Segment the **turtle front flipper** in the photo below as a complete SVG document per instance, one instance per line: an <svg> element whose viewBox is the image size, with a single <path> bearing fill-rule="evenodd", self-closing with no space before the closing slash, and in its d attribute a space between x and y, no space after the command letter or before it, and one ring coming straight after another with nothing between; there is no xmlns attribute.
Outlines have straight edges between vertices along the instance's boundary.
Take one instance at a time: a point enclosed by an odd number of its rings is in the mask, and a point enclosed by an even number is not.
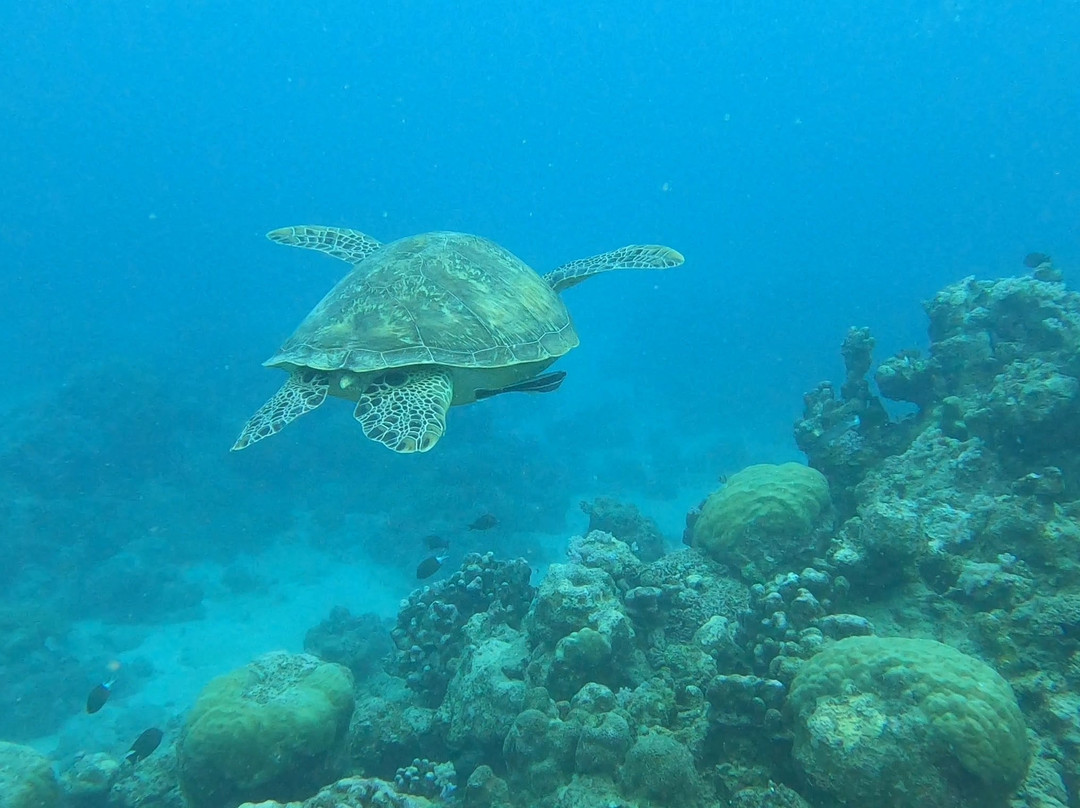
<svg viewBox="0 0 1080 808"><path fill-rule="evenodd" d="M432 448L445 432L445 418L453 397L453 384L450 375L443 370L416 368L412 369L393 369L376 375L367 385L359 397L354 416L361 424L366 436L399 453L426 452Z"/></svg>
<svg viewBox="0 0 1080 808"><path fill-rule="evenodd" d="M289 378L276 394L269 399L248 421L230 451L238 451L250 445L275 434L292 421L322 404L326 397L329 386L329 381L325 374L310 370L298 370L290 374Z"/></svg>
<svg viewBox="0 0 1080 808"><path fill-rule="evenodd" d="M573 286L594 275L612 270L627 269L665 269L680 266L684 261L684 257L677 251L663 245L630 245L610 252L588 258L577 260L564 265L543 276L543 278L556 293Z"/></svg>
<svg viewBox="0 0 1080 808"><path fill-rule="evenodd" d="M281 244L320 251L351 264L356 265L382 246L380 242L356 230L324 226L295 226L273 230L267 234L267 238Z"/></svg>

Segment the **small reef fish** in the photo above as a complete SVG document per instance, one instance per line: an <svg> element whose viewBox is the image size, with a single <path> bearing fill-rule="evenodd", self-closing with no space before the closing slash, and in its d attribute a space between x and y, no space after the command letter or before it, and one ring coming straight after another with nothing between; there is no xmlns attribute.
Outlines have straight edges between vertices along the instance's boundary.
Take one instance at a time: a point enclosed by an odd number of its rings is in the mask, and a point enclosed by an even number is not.
<svg viewBox="0 0 1080 808"><path fill-rule="evenodd" d="M435 574L442 566L448 556L449 553L443 552L424 559L418 566L416 570L416 578L422 580L428 578Z"/></svg>
<svg viewBox="0 0 1080 808"><path fill-rule="evenodd" d="M825 431L818 437L818 441L824 445L831 444L843 435L853 429L857 429L861 424L861 419L857 414L852 416L836 424L829 429Z"/></svg>
<svg viewBox="0 0 1080 808"><path fill-rule="evenodd" d="M157 728L149 728L139 735L124 758L130 763L135 764L149 756L157 749L163 737L163 732Z"/></svg>
<svg viewBox="0 0 1080 808"><path fill-rule="evenodd" d="M88 695L86 703L86 713L93 714L99 711L107 702L111 694L111 688L116 680L111 680L107 682L100 683L93 688Z"/></svg>
<svg viewBox="0 0 1080 808"><path fill-rule="evenodd" d="M432 551L444 550L449 548L450 544L449 540L441 537L435 534L431 534L423 538L424 545L427 550Z"/></svg>
<svg viewBox="0 0 1080 808"><path fill-rule="evenodd" d="M1026 255L1023 262L1024 266L1030 269L1034 269L1046 264L1050 264L1052 260L1050 255L1040 252L1033 252Z"/></svg>
<svg viewBox="0 0 1080 808"><path fill-rule="evenodd" d="M497 517L490 513L485 513L472 522L468 527L469 530L474 530L481 531L490 529L499 524Z"/></svg>

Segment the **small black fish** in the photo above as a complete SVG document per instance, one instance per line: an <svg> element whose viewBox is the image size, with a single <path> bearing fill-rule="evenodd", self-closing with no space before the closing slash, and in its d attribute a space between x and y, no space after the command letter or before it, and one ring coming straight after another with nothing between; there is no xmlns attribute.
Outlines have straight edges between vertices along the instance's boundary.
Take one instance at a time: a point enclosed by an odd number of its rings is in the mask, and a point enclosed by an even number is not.
<svg viewBox="0 0 1080 808"><path fill-rule="evenodd" d="M490 529L499 524L497 517L490 513L485 513L472 522L468 527L469 530L476 530L481 531Z"/></svg>
<svg viewBox="0 0 1080 808"><path fill-rule="evenodd" d="M443 550L449 548L449 540L443 538L435 534L431 534L424 537L423 542L427 550L434 551Z"/></svg>
<svg viewBox="0 0 1080 808"><path fill-rule="evenodd" d="M1051 256L1041 252L1033 252L1026 255L1023 262L1024 266L1028 268L1033 269L1045 264L1051 263Z"/></svg>
<svg viewBox="0 0 1080 808"><path fill-rule="evenodd" d="M105 705L109 698L111 693L111 688L115 680L111 680L107 682L100 683L93 688L88 695L86 703L86 711L89 715L98 712Z"/></svg>
<svg viewBox="0 0 1080 808"><path fill-rule="evenodd" d="M152 754L158 747L163 737L163 732L157 728L151 728L144 731L135 741L124 758L129 762L133 764L137 763Z"/></svg>
<svg viewBox="0 0 1080 808"><path fill-rule="evenodd" d="M445 552L425 558L418 566L416 570L416 577L421 580L428 578L435 574L441 567L448 556Z"/></svg>

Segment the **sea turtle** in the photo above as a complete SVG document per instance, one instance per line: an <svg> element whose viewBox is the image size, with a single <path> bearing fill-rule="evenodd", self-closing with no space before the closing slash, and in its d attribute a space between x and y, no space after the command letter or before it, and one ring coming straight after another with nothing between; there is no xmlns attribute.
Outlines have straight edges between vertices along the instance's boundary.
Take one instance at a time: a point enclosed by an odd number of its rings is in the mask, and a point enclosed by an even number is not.
<svg viewBox="0 0 1080 808"><path fill-rule="evenodd" d="M425 233L383 244L356 230L322 226L299 226L273 230L267 237L278 243L320 251L351 264L352 268L315 307L277 353L263 364L289 371L288 381L249 420L232 449L237 451L274 434L297 417L319 406L330 395L357 402L354 414L367 437L401 453L429 451L443 434L449 406L466 404L504 392L545 392L557 389L566 373L543 373L549 365L580 343L569 314L558 293L596 274L615 269L665 269L683 264L683 255L665 246L631 246L566 264L542 277L509 251L482 237L452 232Z"/></svg>

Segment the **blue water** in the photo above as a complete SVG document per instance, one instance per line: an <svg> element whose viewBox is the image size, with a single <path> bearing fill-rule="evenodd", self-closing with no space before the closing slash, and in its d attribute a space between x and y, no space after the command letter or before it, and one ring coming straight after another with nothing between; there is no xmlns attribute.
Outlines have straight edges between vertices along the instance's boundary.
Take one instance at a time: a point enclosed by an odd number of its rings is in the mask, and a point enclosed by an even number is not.
<svg viewBox="0 0 1080 808"><path fill-rule="evenodd" d="M1080 6L1075 2L737 2L455 3L72 3L47 1L0 6L0 178L0 324L5 352L5 482L36 517L5 515L6 556L25 593L45 582L65 593L60 611L123 619L124 603L99 604L101 590L72 583L94 575L125 590L118 553L153 571L256 550L295 516L341 556L372 553L372 563L411 567L415 553L389 546L497 510L507 528L500 550L517 548L530 528L565 536L576 497L606 493L670 503L658 517L677 542L680 516L716 473L796 455L790 431L806 389L841 372L837 348L849 325L870 325L879 340L879 358L925 341L921 301L960 276L1015 274L1028 250L1048 251L1063 268L1080 265ZM342 272L343 264L267 242L266 230L302 222L354 227L385 241L435 228L472 232L497 240L539 270L630 243L667 243L687 256L677 271L607 275L566 293L583 345L559 364L570 376L554 397L506 397L451 413L448 435L430 456L399 458L364 440L347 407L336 401L241 455L226 454L243 422L282 382L282 373L259 367ZM357 513L386 526L380 535L351 533Z"/></svg>

